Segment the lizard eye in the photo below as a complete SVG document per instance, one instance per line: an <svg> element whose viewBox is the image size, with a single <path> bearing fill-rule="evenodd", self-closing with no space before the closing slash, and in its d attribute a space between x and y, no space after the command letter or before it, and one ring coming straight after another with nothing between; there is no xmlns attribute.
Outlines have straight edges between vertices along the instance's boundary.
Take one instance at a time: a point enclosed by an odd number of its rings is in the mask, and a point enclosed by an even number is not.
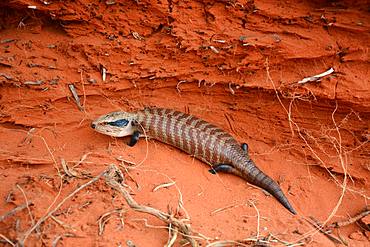
<svg viewBox="0 0 370 247"><path fill-rule="evenodd" d="M120 119L112 122L108 122L107 124L112 126L121 127L128 126L126 125L130 122L126 119Z"/></svg>

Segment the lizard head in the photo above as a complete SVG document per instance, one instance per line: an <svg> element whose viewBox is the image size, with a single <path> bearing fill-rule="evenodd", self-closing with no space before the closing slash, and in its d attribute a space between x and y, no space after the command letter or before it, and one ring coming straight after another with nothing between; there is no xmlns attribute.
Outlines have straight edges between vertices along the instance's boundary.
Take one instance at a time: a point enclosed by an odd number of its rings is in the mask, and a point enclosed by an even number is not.
<svg viewBox="0 0 370 247"><path fill-rule="evenodd" d="M91 123L91 127L98 132L107 135L117 137L122 137L131 135L137 130L135 116L134 114L126 112L121 112L112 112L102 116L97 119Z"/></svg>

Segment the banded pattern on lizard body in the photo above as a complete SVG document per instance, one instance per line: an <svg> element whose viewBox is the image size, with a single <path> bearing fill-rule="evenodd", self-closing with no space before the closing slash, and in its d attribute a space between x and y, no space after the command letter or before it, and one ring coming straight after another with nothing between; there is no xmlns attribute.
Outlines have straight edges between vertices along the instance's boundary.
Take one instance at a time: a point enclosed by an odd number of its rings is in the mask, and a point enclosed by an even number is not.
<svg viewBox="0 0 370 247"><path fill-rule="evenodd" d="M264 189L274 196L280 203L292 213L296 213L277 183L259 169L250 158L247 152L242 149L240 145L232 136L221 129L203 120L185 113L168 109L156 108L146 108L143 110L131 113L129 112L113 112L100 117L91 124L95 130L104 134L119 137L132 135L130 145L135 145L138 139L139 134L148 136L178 148L189 154L194 156L212 166L214 172L225 172L234 174L241 177L250 183Z"/></svg>
<svg viewBox="0 0 370 247"><path fill-rule="evenodd" d="M230 155L233 149L241 149L239 145L233 137L219 128L205 121L190 115L181 112L168 109L156 108L147 108L142 111L137 112L138 117L137 120L140 125L144 128L147 135L178 148L189 154L193 155L197 158L207 163L212 164L231 163Z"/></svg>

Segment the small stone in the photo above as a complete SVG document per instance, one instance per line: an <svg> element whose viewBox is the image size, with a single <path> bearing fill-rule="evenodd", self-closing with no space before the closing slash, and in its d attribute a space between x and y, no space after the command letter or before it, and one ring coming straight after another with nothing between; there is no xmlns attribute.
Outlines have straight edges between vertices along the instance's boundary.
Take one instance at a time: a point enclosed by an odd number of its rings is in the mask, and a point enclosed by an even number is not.
<svg viewBox="0 0 370 247"><path fill-rule="evenodd" d="M90 78L88 80L89 83L95 84L97 81L96 79Z"/></svg>
<svg viewBox="0 0 370 247"><path fill-rule="evenodd" d="M128 247L135 247L135 245L132 240L127 240L126 243Z"/></svg>
<svg viewBox="0 0 370 247"><path fill-rule="evenodd" d="M106 5L112 5L116 3L116 1L114 0L107 0L106 3Z"/></svg>

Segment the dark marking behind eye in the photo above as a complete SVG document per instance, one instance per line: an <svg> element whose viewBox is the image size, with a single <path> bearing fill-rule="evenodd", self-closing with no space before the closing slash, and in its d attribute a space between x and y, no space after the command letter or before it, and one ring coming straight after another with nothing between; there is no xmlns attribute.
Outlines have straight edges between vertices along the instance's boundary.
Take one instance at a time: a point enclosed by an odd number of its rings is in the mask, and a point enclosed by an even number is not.
<svg viewBox="0 0 370 247"><path fill-rule="evenodd" d="M121 127L128 126L126 125L130 122L126 119L120 119L118 120L117 120L113 122L108 122L107 124L112 126Z"/></svg>

